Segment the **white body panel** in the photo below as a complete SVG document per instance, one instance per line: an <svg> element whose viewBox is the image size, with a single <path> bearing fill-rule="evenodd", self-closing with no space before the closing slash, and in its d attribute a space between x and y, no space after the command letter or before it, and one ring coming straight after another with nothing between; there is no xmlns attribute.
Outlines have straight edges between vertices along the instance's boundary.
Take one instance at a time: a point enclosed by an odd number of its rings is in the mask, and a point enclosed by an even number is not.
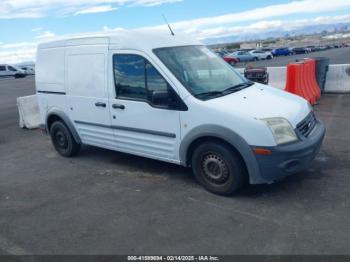
<svg viewBox="0 0 350 262"><path fill-rule="evenodd" d="M104 44L100 45L68 46L65 51L66 63L66 90L69 103L70 116L72 121L76 126L78 132L83 143L104 147L114 141L113 132L110 128L105 126L110 126L110 115L107 85L107 65L108 45ZM97 102L106 106L96 106ZM92 123L96 125L88 125L85 123Z"/></svg>
<svg viewBox="0 0 350 262"><path fill-rule="evenodd" d="M243 138L249 145L270 146L276 146L271 130L259 119L273 117L285 117L294 127L311 112L306 101L288 93L269 87L257 84L246 89L226 96L205 101L194 98L188 91L154 54L152 50L156 48L174 46L199 45L201 44L184 36L156 35L148 33L123 33L112 35L63 40L40 45L37 52L36 77L36 87L39 94L39 104L42 121L46 122L46 116L55 109L64 112L73 124L84 144L92 145L175 163L180 163L179 149L183 138L195 128L204 125L217 125L231 130ZM170 85L188 107L188 111L176 111L156 108L145 102L126 100L116 98L113 68L113 54L137 54L147 59ZM124 109L113 108L113 104L123 104ZM97 102L106 106L96 106ZM57 96L55 93L66 94Z"/></svg>

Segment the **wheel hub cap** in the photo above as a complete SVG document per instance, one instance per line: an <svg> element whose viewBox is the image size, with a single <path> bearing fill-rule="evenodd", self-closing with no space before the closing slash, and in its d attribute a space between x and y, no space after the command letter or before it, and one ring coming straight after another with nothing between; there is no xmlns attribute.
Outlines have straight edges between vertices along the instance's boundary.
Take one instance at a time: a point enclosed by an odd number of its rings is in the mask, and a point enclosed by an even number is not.
<svg viewBox="0 0 350 262"><path fill-rule="evenodd" d="M61 148L65 148L67 145L67 140L64 134L60 131L59 130L56 134L56 139L57 143Z"/></svg>
<svg viewBox="0 0 350 262"><path fill-rule="evenodd" d="M202 162L202 171L207 179L208 179L212 182L219 184L225 183L227 180L229 175L229 171L225 162L221 157L215 154L211 153L204 156Z"/></svg>

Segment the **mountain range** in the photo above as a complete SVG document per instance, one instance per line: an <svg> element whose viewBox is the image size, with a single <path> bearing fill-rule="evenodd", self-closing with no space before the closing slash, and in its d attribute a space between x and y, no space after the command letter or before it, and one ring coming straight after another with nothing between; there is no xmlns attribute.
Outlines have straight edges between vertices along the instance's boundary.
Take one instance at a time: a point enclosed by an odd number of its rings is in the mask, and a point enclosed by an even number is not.
<svg viewBox="0 0 350 262"><path fill-rule="evenodd" d="M266 39L286 37L293 36L298 36L316 34L326 34L338 32L342 32L350 30L350 23L340 23L336 24L316 25L302 27L295 30L288 31L284 30L277 30L265 31L261 32L257 31L256 33L242 33L238 35L233 35L224 37L212 38L208 38L203 40L203 42L209 45L228 43L241 42L261 40L266 40Z"/></svg>

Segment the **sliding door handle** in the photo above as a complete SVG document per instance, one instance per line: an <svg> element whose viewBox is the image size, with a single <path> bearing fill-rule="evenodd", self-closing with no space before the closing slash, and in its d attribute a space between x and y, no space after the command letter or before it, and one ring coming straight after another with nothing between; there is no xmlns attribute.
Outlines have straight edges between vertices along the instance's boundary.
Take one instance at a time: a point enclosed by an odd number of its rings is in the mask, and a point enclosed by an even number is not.
<svg viewBox="0 0 350 262"><path fill-rule="evenodd" d="M120 104L113 104L112 107L114 109L120 109L124 110L125 108L125 106Z"/></svg>
<svg viewBox="0 0 350 262"><path fill-rule="evenodd" d="M106 107L106 103L100 102L96 102L95 105L97 107L101 107L105 108Z"/></svg>

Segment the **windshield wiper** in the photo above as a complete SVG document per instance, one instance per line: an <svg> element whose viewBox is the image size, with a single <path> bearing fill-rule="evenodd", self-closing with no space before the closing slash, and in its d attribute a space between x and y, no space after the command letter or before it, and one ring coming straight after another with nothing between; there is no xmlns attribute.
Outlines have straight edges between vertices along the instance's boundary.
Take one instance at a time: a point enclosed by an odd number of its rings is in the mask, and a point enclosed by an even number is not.
<svg viewBox="0 0 350 262"><path fill-rule="evenodd" d="M208 91L210 92L205 92L194 95L197 97L217 97L223 95L223 92L221 91Z"/></svg>
<svg viewBox="0 0 350 262"><path fill-rule="evenodd" d="M234 86L228 88L221 92L224 94L236 92L253 85L255 83L251 81L248 82L242 83L241 83Z"/></svg>
<svg viewBox="0 0 350 262"><path fill-rule="evenodd" d="M236 85L228 88L222 91L211 91L200 93L195 95L195 97L200 98L214 98L227 95L228 94L239 91L250 86L254 84L254 82L250 81L251 82L247 82L239 84Z"/></svg>

